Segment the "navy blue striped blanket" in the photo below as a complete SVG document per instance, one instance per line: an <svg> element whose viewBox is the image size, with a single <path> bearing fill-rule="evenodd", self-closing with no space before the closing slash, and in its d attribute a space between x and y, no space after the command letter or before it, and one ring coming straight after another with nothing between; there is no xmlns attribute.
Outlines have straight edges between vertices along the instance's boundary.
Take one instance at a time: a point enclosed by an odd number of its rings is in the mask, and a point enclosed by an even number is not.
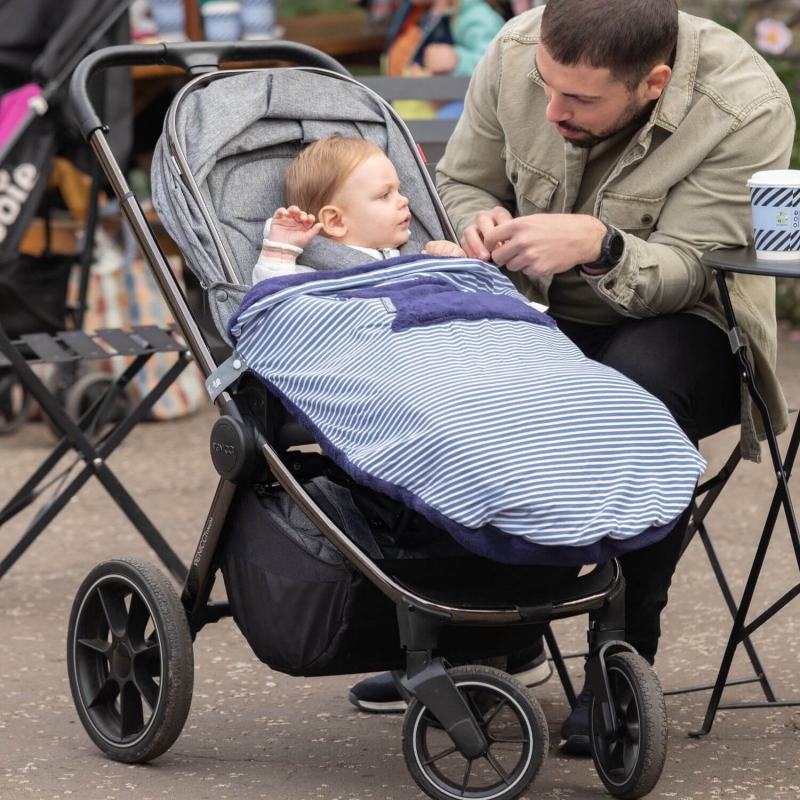
<svg viewBox="0 0 800 800"><path fill-rule="evenodd" d="M689 503L706 463L659 400L619 373L585 357L547 315L535 310L494 266L472 259L405 256L344 270L305 273L262 281L249 291L228 330L247 365L313 435L325 453L357 481L399 499L441 527L472 552L503 562L570 565L597 563L664 538Z"/></svg>

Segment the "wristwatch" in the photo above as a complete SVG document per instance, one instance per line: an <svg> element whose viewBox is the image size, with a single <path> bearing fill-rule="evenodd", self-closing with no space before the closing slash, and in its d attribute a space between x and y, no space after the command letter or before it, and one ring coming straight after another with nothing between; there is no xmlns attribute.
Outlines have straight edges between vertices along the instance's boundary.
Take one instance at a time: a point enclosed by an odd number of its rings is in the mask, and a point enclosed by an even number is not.
<svg viewBox="0 0 800 800"><path fill-rule="evenodd" d="M623 235L619 230L606 223L602 223L606 226L607 232L602 241L600 258L595 261L578 265L577 270L583 272L585 268L609 271L619 264L623 256L625 247L625 240Z"/></svg>

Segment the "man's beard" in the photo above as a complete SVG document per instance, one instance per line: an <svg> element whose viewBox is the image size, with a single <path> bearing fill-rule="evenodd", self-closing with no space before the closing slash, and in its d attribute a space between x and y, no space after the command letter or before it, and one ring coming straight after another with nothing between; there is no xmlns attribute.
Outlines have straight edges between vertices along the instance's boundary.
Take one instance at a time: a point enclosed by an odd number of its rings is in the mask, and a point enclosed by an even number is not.
<svg viewBox="0 0 800 800"><path fill-rule="evenodd" d="M637 121L643 122L650 114L652 103L646 103L641 107L634 95L630 102L617 119L608 129L597 134L593 133L587 129L574 126L568 123L558 123L560 127L572 132L587 134L587 138L577 139L563 137L574 146L581 148L589 149L604 141L610 139Z"/></svg>

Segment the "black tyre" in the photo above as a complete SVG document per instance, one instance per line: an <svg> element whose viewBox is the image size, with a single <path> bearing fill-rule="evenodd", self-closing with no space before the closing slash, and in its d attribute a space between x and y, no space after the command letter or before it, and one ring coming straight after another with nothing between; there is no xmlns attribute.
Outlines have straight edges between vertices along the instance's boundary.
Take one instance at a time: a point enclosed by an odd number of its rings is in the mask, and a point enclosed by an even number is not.
<svg viewBox="0 0 800 800"><path fill-rule="evenodd" d="M0 435L6 435L12 433L23 425L30 419L33 409L33 400L12 370L0 370Z"/></svg>
<svg viewBox="0 0 800 800"><path fill-rule="evenodd" d="M177 594L169 579L158 569L147 563L132 558L106 561L93 569L81 586L74 601L68 629L67 660L70 685L75 705L84 728L100 750L117 760L129 763L149 761L164 753L180 735L189 712L193 686L193 651L188 621Z"/></svg>
<svg viewBox="0 0 800 800"><path fill-rule="evenodd" d="M416 698L411 701L403 722L403 753L410 773L421 790L436 800L510 800L521 794L535 777L544 761L548 747L548 733L546 721L538 701L528 693L523 685L500 670L481 666L464 666L449 670L452 679L465 696L489 743L488 755L472 761L464 758L427 708Z"/></svg>
<svg viewBox="0 0 800 800"><path fill-rule="evenodd" d="M82 375L71 383L68 375L62 375L53 390L54 396L70 419L77 422L101 396L111 387L115 380L113 376L105 373L95 372ZM89 439L96 442L109 424L118 422L128 414L132 406L130 397L126 390L117 390L101 417L92 420L86 432ZM46 421L55 437L59 439L64 435L45 414Z"/></svg>
<svg viewBox="0 0 800 800"><path fill-rule="evenodd" d="M644 797L654 789L660 777L666 760L668 733L667 715L663 692L654 670L641 656L628 652L612 655L605 661L618 722L617 738L610 742L600 735L600 704L593 698L590 710L590 747L597 771L606 788L613 796L627 800Z"/></svg>
<svg viewBox="0 0 800 800"><path fill-rule="evenodd" d="M79 419L111 386L115 380L113 376L102 373L91 373L82 376L73 384L67 388L64 403L64 410L74 420ZM116 393L108 413L103 422L107 421L114 422L123 418L129 411L131 403L127 393L123 390Z"/></svg>

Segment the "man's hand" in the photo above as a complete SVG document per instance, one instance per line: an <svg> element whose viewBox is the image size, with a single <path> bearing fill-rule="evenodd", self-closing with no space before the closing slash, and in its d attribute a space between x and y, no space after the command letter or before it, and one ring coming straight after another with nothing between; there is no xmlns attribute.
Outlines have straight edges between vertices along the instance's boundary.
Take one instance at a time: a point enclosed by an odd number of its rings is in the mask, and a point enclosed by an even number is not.
<svg viewBox="0 0 800 800"><path fill-rule="evenodd" d="M606 227L599 219L586 215L549 214L539 214L517 218L503 222L491 228L483 237L483 245L489 251L494 262L514 272L522 272L530 276L562 273L580 264L595 261L600 257L602 241L606 234Z"/></svg>
<svg viewBox="0 0 800 800"><path fill-rule="evenodd" d="M441 240L436 240L428 242L423 251L424 254L437 257L443 256L466 257L464 250L453 242Z"/></svg>
<svg viewBox="0 0 800 800"><path fill-rule="evenodd" d="M271 240L280 243L289 244L304 249L312 239L318 234L322 227L321 222L315 224L314 215L310 215L302 211L296 206L287 208L279 208L273 216L269 236Z"/></svg>
<svg viewBox="0 0 800 800"><path fill-rule="evenodd" d="M430 44L423 50L423 66L435 75L448 74L452 73L458 65L458 56L455 50L451 45L445 44Z"/></svg>
<svg viewBox="0 0 800 800"><path fill-rule="evenodd" d="M467 256L471 258L476 258L488 261L491 257L489 251L484 243L485 237L496 227L513 219L512 215L503 207L498 206L490 210L478 212L473 222L465 229L460 242Z"/></svg>

